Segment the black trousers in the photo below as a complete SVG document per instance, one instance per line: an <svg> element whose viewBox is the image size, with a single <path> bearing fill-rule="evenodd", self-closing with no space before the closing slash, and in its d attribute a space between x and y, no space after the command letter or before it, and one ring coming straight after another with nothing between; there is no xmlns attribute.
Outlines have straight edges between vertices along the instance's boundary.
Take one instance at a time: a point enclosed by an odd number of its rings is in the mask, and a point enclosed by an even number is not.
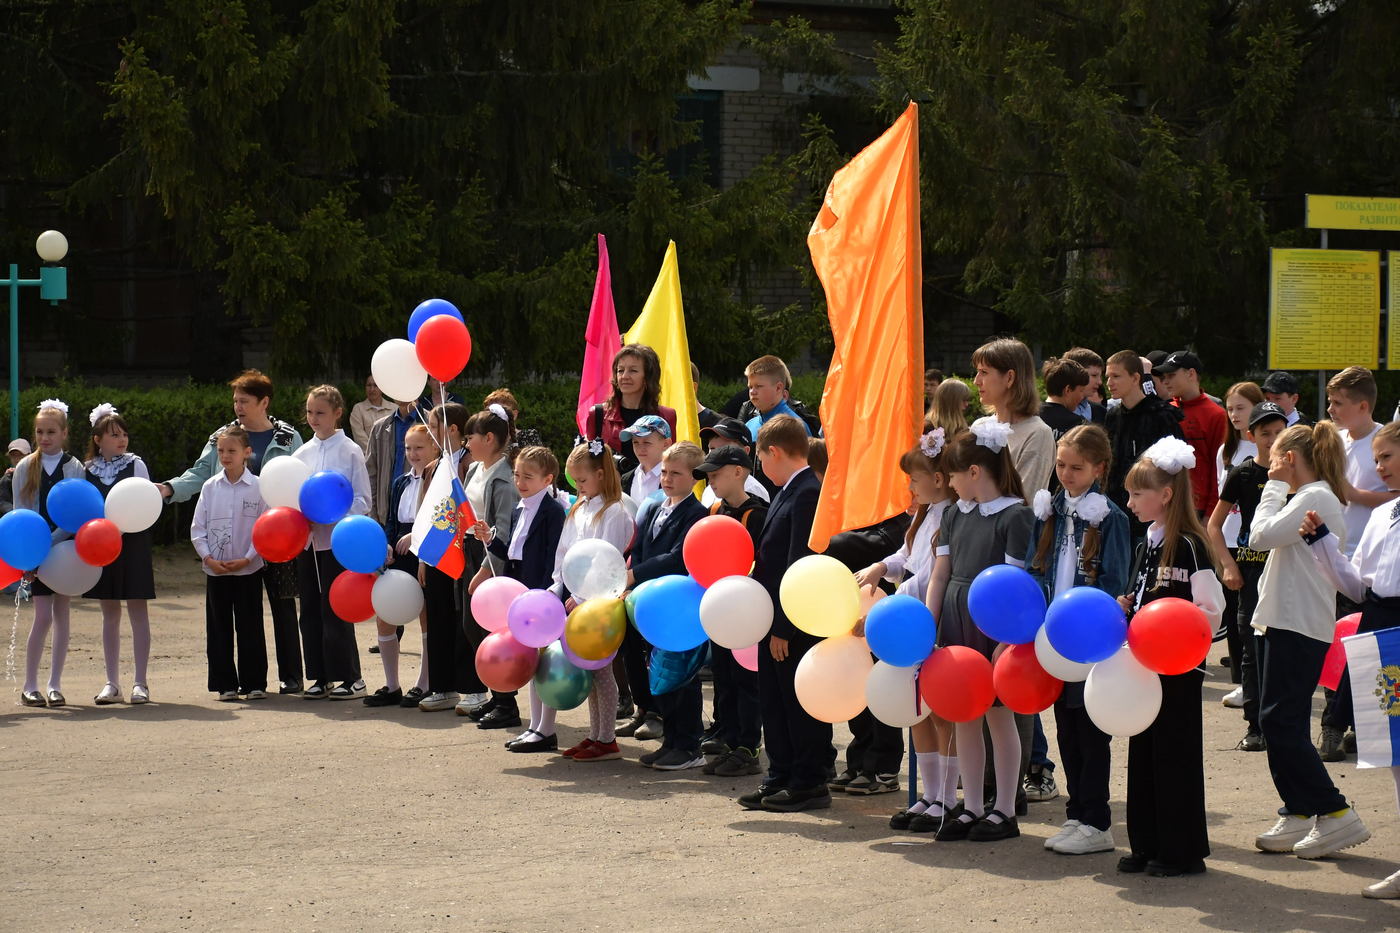
<svg viewBox="0 0 1400 933"><path fill-rule="evenodd" d="M208 690L216 692L265 690L267 686L267 660L259 575L239 575L206 576L206 649L208 664ZM235 664L235 636L237 647L237 664Z"/></svg>
<svg viewBox="0 0 1400 933"><path fill-rule="evenodd" d="M710 652L714 701L714 717L717 738L731 748L745 748L756 752L761 742L762 714L759 700L758 673L744 668L734 659L732 651L711 642Z"/></svg>
<svg viewBox="0 0 1400 933"><path fill-rule="evenodd" d="M649 687L649 673L648 668L651 646L633 624L628 624L621 649L632 698L639 711L657 712L657 707Z"/></svg>
<svg viewBox="0 0 1400 933"><path fill-rule="evenodd" d="M1241 684L1241 674L1242 632L1238 625L1241 591L1232 590L1227 587L1222 587L1225 603L1222 613L1232 683ZM1228 548L1231 558L1235 559L1238 549Z"/></svg>
<svg viewBox="0 0 1400 933"><path fill-rule="evenodd" d="M679 750L698 755L703 729L702 715L703 707L702 687L698 676L693 676L690 680L675 690L652 697L664 723L664 734L662 748Z"/></svg>
<svg viewBox="0 0 1400 933"><path fill-rule="evenodd" d="M479 693L485 690L475 670L475 648L466 637L457 581L433 567L425 567L425 606L428 620L427 637L429 693Z"/></svg>
<svg viewBox="0 0 1400 933"><path fill-rule="evenodd" d="M1362 616L1357 633L1371 632L1393 627L1400 626L1400 598L1384 598L1376 597L1368 591L1367 596L1361 606ZM1334 697L1329 704L1323 724L1342 729L1354 726L1353 698L1348 670L1344 670Z"/></svg>
<svg viewBox="0 0 1400 933"><path fill-rule="evenodd" d="M1204 673L1198 669L1179 675L1159 675L1162 686L1162 706L1154 723L1129 741L1127 805L1126 820L1131 850L1136 855L1174 865L1185 865L1210 855L1206 821L1201 693Z"/></svg>
<svg viewBox="0 0 1400 933"><path fill-rule="evenodd" d="M343 569L330 550L322 551L305 551L297 558L301 604L300 625L307 678L314 682L354 682L361 679L359 656L354 625L337 617L330 606L329 593L331 585Z"/></svg>
<svg viewBox="0 0 1400 933"><path fill-rule="evenodd" d="M853 738L846 751L846 766L848 770L865 774L900 774L904 754L903 730L880 722L866 709L848 723Z"/></svg>
<svg viewBox="0 0 1400 933"><path fill-rule="evenodd" d="M1058 746L1067 788L1066 820L1075 820L1101 830L1108 830L1112 821L1110 803L1111 738L1094 724L1083 704L1083 684L1066 684L1061 696L1054 704Z"/></svg>
<svg viewBox="0 0 1400 933"><path fill-rule="evenodd" d="M275 565L265 564L259 572L259 577L265 590L273 624L278 679L283 682L300 682L303 678L302 653L296 599L286 591L280 578L288 575L294 580L298 577L295 562L289 564Z"/></svg>
<svg viewBox="0 0 1400 933"><path fill-rule="evenodd" d="M1347 806L1345 799L1334 785L1311 740L1310 722L1312 699L1329 644L1298 633L1271 627L1258 641L1261 669L1260 727L1268 746L1267 753L1270 773L1283 804L1280 813L1308 816L1333 812Z"/></svg>
<svg viewBox="0 0 1400 933"><path fill-rule="evenodd" d="M827 769L834 757L831 724L814 719L802 708L795 691L795 671L801 659L820 639L799 631L788 643L788 657L782 662L773 661L770 648L771 636L766 636L758 645L758 677L763 727L770 767L765 784L778 788L805 790L824 784L827 779Z"/></svg>
<svg viewBox="0 0 1400 933"><path fill-rule="evenodd" d="M1239 594L1238 611L1236 619L1240 646L1240 682L1244 698L1243 715L1250 728L1259 729L1259 637L1251 625L1258 601L1258 585L1265 563L1247 561L1238 565L1244 582Z"/></svg>

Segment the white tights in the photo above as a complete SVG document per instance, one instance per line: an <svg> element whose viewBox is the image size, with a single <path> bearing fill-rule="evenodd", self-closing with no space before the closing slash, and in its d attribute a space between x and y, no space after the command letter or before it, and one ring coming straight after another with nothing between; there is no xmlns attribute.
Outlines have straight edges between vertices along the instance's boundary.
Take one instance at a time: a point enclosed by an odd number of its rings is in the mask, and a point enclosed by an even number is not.
<svg viewBox="0 0 1400 933"><path fill-rule="evenodd" d="M993 760L996 783L996 800L995 809L1010 817L1014 814L1015 800L1020 776L1020 744L1012 710L1004 707L993 707L984 714L993 745ZM969 722L955 724L958 758L963 784L964 808L973 818L983 816L985 750L982 733L982 719L978 718Z"/></svg>
<svg viewBox="0 0 1400 933"><path fill-rule="evenodd" d="M531 718L529 729L540 735L551 736L555 734L555 722L557 714L556 710L545 705L539 695L537 688L532 683L530 694Z"/></svg>
<svg viewBox="0 0 1400 933"><path fill-rule="evenodd" d="M51 665L48 690L61 691L61 681L69 645L71 597L55 594L33 597L35 616L26 647L26 666L24 692L33 692L37 690L39 661L51 629L53 633Z"/></svg>
<svg viewBox="0 0 1400 933"><path fill-rule="evenodd" d="M616 713L618 701L618 685L610 665L593 672L593 684L588 698L590 721L589 737L602 744L608 744L615 741Z"/></svg>
<svg viewBox="0 0 1400 933"><path fill-rule="evenodd" d="M134 661L134 683L144 686L147 682L147 671L150 649L151 636L147 600L131 599L126 601L131 626ZM101 600L103 648L107 682L115 686L119 685L121 600Z"/></svg>

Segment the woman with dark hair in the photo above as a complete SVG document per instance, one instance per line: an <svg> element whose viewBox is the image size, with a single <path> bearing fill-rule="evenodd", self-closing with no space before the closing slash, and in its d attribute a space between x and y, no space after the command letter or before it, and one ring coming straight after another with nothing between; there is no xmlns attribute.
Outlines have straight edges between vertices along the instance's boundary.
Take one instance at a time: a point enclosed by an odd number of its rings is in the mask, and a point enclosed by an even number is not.
<svg viewBox="0 0 1400 933"><path fill-rule="evenodd" d="M627 474L637 466L637 460L633 454L631 440L622 440L621 431L645 414L660 415L670 426L674 438L676 429L676 414L674 408L659 405L661 367L659 357L651 347L640 344L627 344L614 356L612 366L612 393L607 402L593 406L589 415L589 439L599 438L619 456L618 468L620 473Z"/></svg>

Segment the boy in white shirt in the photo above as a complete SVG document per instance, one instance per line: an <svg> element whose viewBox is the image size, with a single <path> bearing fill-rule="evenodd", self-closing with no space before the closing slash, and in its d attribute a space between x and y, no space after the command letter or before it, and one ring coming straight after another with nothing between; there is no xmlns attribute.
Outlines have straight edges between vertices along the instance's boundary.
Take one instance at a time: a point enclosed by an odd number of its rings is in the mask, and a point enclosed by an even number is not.
<svg viewBox="0 0 1400 933"><path fill-rule="evenodd" d="M236 701L241 693L251 700L265 698L267 667L260 580L257 574L264 563L252 544L253 525L265 509L257 479L246 467L253 450L246 430L236 424L220 430L216 440L216 452L222 469L203 484L191 527L191 540L206 572L206 639L209 670L208 689L218 694L219 701ZM239 660L234 662L235 633Z"/></svg>
<svg viewBox="0 0 1400 933"><path fill-rule="evenodd" d="M1377 397L1377 387L1372 373L1364 367L1352 366L1339 372L1327 383L1328 414L1340 429L1345 453L1345 471L1347 502L1345 509L1346 532L1343 553L1350 557L1373 510L1396 497L1397 493L1388 490L1376 471L1372 451L1372 438L1381 425L1374 421L1373 412Z"/></svg>
<svg viewBox="0 0 1400 933"><path fill-rule="evenodd" d="M621 431L621 440L632 442L634 456L639 462L625 486L629 495L640 511L641 506L661 488L662 454L673 442L672 430L665 419L656 415L643 415L630 426Z"/></svg>

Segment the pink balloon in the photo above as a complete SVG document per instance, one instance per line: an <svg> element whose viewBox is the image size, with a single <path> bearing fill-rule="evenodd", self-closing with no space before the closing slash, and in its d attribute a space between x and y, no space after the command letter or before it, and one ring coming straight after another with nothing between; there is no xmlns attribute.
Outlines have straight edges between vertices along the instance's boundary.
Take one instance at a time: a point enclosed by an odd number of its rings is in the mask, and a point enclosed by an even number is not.
<svg viewBox="0 0 1400 933"><path fill-rule="evenodd" d="M1334 691L1338 687L1342 675L1346 668L1346 656L1341 640L1346 637L1356 634L1361 620L1361 613L1353 613L1337 620L1334 632L1334 638L1325 657L1318 684Z"/></svg>
<svg viewBox="0 0 1400 933"><path fill-rule="evenodd" d="M537 649L522 645L507 632L501 631L487 636L478 647L475 657L477 673L483 683L493 691L507 692L520 689L534 676L539 654Z"/></svg>
<svg viewBox="0 0 1400 933"><path fill-rule="evenodd" d="M758 645L756 644L745 648L733 649L732 653L736 661L744 668L751 671L757 671L758 667Z"/></svg>
<svg viewBox="0 0 1400 933"><path fill-rule="evenodd" d="M489 632L498 632L507 628L509 607L516 597L526 592L528 587L511 577L497 576L484 581L471 597L471 610L476 623Z"/></svg>
<svg viewBox="0 0 1400 933"><path fill-rule="evenodd" d="M601 660L591 660L580 658L569 647L566 638L561 638L559 642L565 656L571 664L581 669L593 671L600 670L607 667L612 663L616 656L616 651Z"/></svg>
<svg viewBox="0 0 1400 933"><path fill-rule="evenodd" d="M528 590L515 598L510 605L507 615L508 629L517 641L534 648L544 648L563 636L567 618L563 605L559 598L547 590Z"/></svg>

